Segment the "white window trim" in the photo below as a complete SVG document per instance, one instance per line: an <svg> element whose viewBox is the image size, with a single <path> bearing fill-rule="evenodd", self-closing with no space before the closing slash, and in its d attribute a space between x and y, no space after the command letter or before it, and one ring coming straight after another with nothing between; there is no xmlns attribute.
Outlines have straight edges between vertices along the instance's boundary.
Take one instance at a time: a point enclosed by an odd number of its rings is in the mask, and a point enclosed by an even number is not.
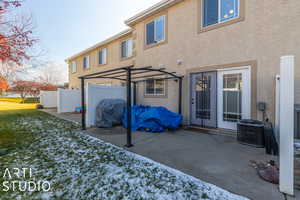
<svg viewBox="0 0 300 200"><path fill-rule="evenodd" d="M76 61L72 61L71 66L71 73L76 73L77 71L77 65Z"/></svg>
<svg viewBox="0 0 300 200"><path fill-rule="evenodd" d="M161 43L165 41L166 39L166 15L162 15L150 21L145 24L145 43L148 47L149 46ZM163 40L157 41L156 30L156 25L157 21L159 18L163 18L164 20L164 31ZM147 25L151 23L154 22L154 37L155 43L149 44L147 44Z"/></svg>
<svg viewBox="0 0 300 200"><path fill-rule="evenodd" d="M107 48L105 48L101 49L98 53L98 63L99 65L103 65L107 64ZM105 61L102 63L100 63L100 59L99 55L101 51L101 55L104 57L102 57L102 61ZM103 55L103 51L105 51L105 55Z"/></svg>
<svg viewBox="0 0 300 200"><path fill-rule="evenodd" d="M121 50L121 59L124 59L129 58L133 56L133 38L128 38L128 39L121 41L121 48L120 46ZM123 51L122 47L123 42L126 42L126 53L127 55L123 57L122 53ZM129 42L130 40L132 43L131 51L129 51L129 47L128 49L129 45L128 46Z"/></svg>
<svg viewBox="0 0 300 200"><path fill-rule="evenodd" d="M90 67L90 56L84 56L83 63L83 68L85 69L89 69ZM87 65L85 68L84 63L84 59L87 58Z"/></svg>
<svg viewBox="0 0 300 200"><path fill-rule="evenodd" d="M147 80L145 81L145 85L144 92L146 96L165 96L166 94L166 80L162 80L163 82L164 87L163 89L163 93L161 94L156 93L156 81L159 79L148 79L150 80L154 80L154 91L153 95L152 93L147 93Z"/></svg>
<svg viewBox="0 0 300 200"><path fill-rule="evenodd" d="M232 20L236 19L240 17L241 4L241 0L238 0L238 15L235 17L228 20L222 22L221 19L221 1L223 0L218 0L218 23L209 25L208 26L204 26L204 8L205 10L204 4L204 0L201 0L202 11L200 12L202 12L201 23L201 27L205 28L213 26L220 24L225 23Z"/></svg>

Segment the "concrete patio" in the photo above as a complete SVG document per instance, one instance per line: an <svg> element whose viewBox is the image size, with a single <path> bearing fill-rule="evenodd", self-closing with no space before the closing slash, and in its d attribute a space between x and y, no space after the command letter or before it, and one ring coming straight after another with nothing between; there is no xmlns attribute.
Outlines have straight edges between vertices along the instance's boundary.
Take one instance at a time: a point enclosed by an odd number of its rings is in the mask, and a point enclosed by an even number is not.
<svg viewBox="0 0 300 200"><path fill-rule="evenodd" d="M242 195L255 200L283 200L287 198L278 190L278 186L264 181L258 177L255 170L250 164L249 160L261 161L278 160L278 157L266 155L264 149L255 148L243 145L237 142L235 137L223 135L217 135L198 133L186 130L180 130L175 132L155 133L133 132L133 142L134 146L128 150L141 155L168 166L174 168L207 182L211 183L234 193ZM126 141L126 131L122 126L109 129L90 128L85 133L123 148ZM76 114L67 114L59 115L52 111L47 110L48 113L53 114L58 117L74 121L80 122L80 115Z"/></svg>

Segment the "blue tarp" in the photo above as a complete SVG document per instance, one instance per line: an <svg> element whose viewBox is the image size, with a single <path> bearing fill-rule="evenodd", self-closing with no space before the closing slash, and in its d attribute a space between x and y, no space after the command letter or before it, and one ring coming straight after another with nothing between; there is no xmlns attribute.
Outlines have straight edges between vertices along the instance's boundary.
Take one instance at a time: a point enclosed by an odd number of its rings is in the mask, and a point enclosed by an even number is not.
<svg viewBox="0 0 300 200"><path fill-rule="evenodd" d="M179 126L181 123L183 117L179 114L170 111L164 107L137 106L135 105L136 106L132 106L132 131L138 131L136 130L151 132L164 132L165 129L176 130ZM125 110L123 115L122 122L124 127L127 128L127 110Z"/></svg>

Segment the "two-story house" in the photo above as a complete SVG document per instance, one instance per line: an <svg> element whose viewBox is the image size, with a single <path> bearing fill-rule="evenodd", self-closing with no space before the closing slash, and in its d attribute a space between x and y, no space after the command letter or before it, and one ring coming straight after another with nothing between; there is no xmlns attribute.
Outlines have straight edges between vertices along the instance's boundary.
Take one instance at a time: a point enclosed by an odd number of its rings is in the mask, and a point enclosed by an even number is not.
<svg viewBox="0 0 300 200"><path fill-rule="evenodd" d="M275 115L275 77L279 72L280 55L294 55L296 59L296 93L295 102L300 105L300 28L299 24L300 14L300 0L295 0L165 0L125 21L130 29L104 41L67 59L70 67L70 88L80 88L80 83L78 77L85 74L106 70L111 68L132 65L139 67L150 66L157 68L164 67L169 71L184 75L183 90L183 111L185 123L216 128L235 129L237 121L242 118L262 119L262 114L257 108L258 102L265 102L267 106L267 117L274 121ZM178 95L177 82L170 80L159 80L151 79L138 86L137 104L162 105L176 112L178 108L177 103ZM109 80L99 80L98 84L122 84Z"/></svg>

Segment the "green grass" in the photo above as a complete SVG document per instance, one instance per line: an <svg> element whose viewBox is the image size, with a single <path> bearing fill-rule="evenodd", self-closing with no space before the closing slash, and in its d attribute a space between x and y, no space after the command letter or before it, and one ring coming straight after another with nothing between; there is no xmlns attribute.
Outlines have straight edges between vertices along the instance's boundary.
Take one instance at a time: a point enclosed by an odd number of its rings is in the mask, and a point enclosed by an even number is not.
<svg viewBox="0 0 300 200"><path fill-rule="evenodd" d="M0 101L0 112L4 111L8 111L25 110L31 110L29 109L33 110L36 109L37 104L23 104L10 102Z"/></svg>
<svg viewBox="0 0 300 200"><path fill-rule="evenodd" d="M37 160L42 165L38 167L49 169L54 168L55 165L55 161L47 156L43 151L49 144L45 144L42 149L38 146L48 134L42 134L47 130L51 132L51 129L58 128L55 130L69 131L79 128L72 123L61 120L41 111L30 109L26 110L14 109L9 110L0 111L0 188L2 187L2 183L8 180L3 177L4 169L11 169L15 167L19 169L32 167L38 169L30 163ZM16 196L22 196L22 193L12 191L6 192L0 189L0 200L7 200L16 199ZM34 178L42 180L52 179L50 177L44 177L44 175L36 173ZM14 181L31 181L28 177L19 179L14 176ZM53 127L57 123L61 123L61 127ZM28 198L30 199L39 199L41 198ZM21 199L29 199L25 197ZM54 188L55 184L53 184Z"/></svg>
<svg viewBox="0 0 300 200"><path fill-rule="evenodd" d="M32 98L34 97L25 98L24 102L22 102L22 99L17 97L0 97L0 101L8 102L17 103L23 103L28 104L26 103L30 104L35 103L39 103L39 98Z"/></svg>
<svg viewBox="0 0 300 200"><path fill-rule="evenodd" d="M165 168L150 161L145 160L121 149L104 142L88 136L85 132L79 131L79 126L73 123L66 121L36 110L9 110L5 111L0 111L0 149L2 149L2 155L0 155L0 200L22 199L27 200L54 200L73 199L80 200L101 199L105 200L118 199L145 199L154 200L161 195L166 195L164 199L192 199L207 200L211 199L234 200L242 200L238 198L227 197L226 191L218 191L212 186L196 181ZM49 181L51 184L51 192L38 191L32 192L28 191L10 190L6 192L2 190L2 182L9 181ZM14 176L11 180L2 175L6 169L14 169L30 168L33 169L33 177L18 177ZM210 198L217 195L219 198Z"/></svg>
<svg viewBox="0 0 300 200"><path fill-rule="evenodd" d="M34 135L29 132L25 127L12 127L12 123L27 115L36 116L40 116L44 114L45 113L38 112L34 110L9 110L7 111L0 111L0 156L12 152L17 149L19 150L23 148L26 148L34 139Z"/></svg>
<svg viewBox="0 0 300 200"><path fill-rule="evenodd" d="M0 111L0 163L4 164L10 162L14 160L15 156L11 156L15 153L19 153L25 151L29 146L36 138L37 136L32 133L24 127L20 127L14 126L14 123L23 117L27 115L37 116L43 113L33 110L9 110L7 111ZM8 194L0 189L0 196L2 196L6 199L4 196ZM0 165L0 170L3 174L5 167ZM5 181L1 175L0 178L0 182L1 184Z"/></svg>

